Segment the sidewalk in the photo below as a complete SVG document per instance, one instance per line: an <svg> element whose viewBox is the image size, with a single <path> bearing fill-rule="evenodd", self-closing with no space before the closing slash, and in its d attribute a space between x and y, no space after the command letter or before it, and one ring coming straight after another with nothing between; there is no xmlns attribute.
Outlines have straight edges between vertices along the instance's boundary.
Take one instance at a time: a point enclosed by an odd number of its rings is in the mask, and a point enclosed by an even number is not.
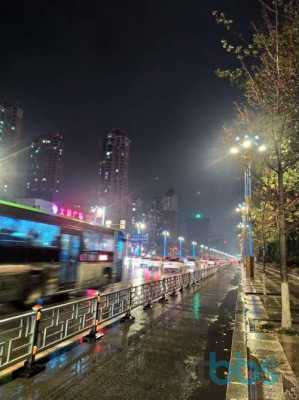
<svg viewBox="0 0 299 400"><path fill-rule="evenodd" d="M254 281L249 281L243 276L239 294L239 316L237 307L236 316L242 323L241 328L234 333L235 342L243 340L242 344L236 345L233 339L231 359L231 365L236 357L234 352L239 351L242 346L247 348L247 366L258 366L259 373L255 381L248 385L248 391L243 387L241 398L237 393L237 387L240 391L241 386L236 379L228 386L227 395L228 400L236 399L240 400L251 399L262 400L299 399L299 336L294 336L277 333L275 329L280 327L280 315L281 309L279 276L275 277L271 276L271 282L266 283L267 296L264 296L263 277L261 269L257 265ZM293 310L297 306L295 297L291 305ZM248 369L243 376L247 378Z"/></svg>

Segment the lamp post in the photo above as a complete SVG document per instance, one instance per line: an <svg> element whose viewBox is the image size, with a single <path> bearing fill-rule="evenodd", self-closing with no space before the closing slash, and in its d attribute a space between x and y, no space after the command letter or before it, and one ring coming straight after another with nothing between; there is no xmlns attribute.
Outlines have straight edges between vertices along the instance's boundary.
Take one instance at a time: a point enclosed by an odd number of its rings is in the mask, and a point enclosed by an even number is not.
<svg viewBox="0 0 299 400"><path fill-rule="evenodd" d="M142 239L141 237L142 233L146 228L146 227L145 223L141 222L137 222L136 225L139 240L138 251L138 256L141 257L142 251Z"/></svg>
<svg viewBox="0 0 299 400"><path fill-rule="evenodd" d="M191 243L192 247L192 257L195 258L196 258L196 249L197 243L196 241L192 241Z"/></svg>
<svg viewBox="0 0 299 400"><path fill-rule="evenodd" d="M166 230L162 232L163 240L163 254L164 260L167 256L167 240L170 235L170 233Z"/></svg>
<svg viewBox="0 0 299 400"><path fill-rule="evenodd" d="M200 254L201 258L204 258L204 248L205 248L204 244L200 244L201 253Z"/></svg>
<svg viewBox="0 0 299 400"><path fill-rule="evenodd" d="M241 215L241 221L237 226L238 229L240 229L241 233L239 234L241 239L240 241L240 245L241 253L244 265L246 265L246 256L247 252L246 248L248 240L247 236L247 232L248 226L247 226L248 206L244 203L240 204L236 208L236 212Z"/></svg>
<svg viewBox="0 0 299 400"><path fill-rule="evenodd" d="M181 259L182 255L182 244L184 241L185 240L184 237L180 236L178 237L179 245L179 256Z"/></svg>
<svg viewBox="0 0 299 400"><path fill-rule="evenodd" d="M251 278L254 278L254 256L253 235L251 215L252 195L252 161L254 151L261 153L266 152L266 148L265 144L260 143L260 139L258 135L253 136L245 135L242 139L238 136L236 139L236 145L230 148L230 154L235 155L240 154L244 162L244 196L245 204L240 208L240 212L245 209L247 211L243 213L244 234L243 247L243 253L244 263L246 270L246 275Z"/></svg>
<svg viewBox="0 0 299 400"><path fill-rule="evenodd" d="M207 257L208 261L209 259L210 254L209 251L209 247L207 246L205 246Z"/></svg>

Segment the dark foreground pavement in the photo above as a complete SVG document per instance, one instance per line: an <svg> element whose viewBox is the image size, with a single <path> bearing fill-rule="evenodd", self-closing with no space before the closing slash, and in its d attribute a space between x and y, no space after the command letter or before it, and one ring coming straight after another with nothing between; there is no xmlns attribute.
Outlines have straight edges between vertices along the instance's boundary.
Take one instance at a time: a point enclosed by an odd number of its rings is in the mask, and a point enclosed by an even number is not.
<svg viewBox="0 0 299 400"><path fill-rule="evenodd" d="M239 279L239 270L234 267L226 267L194 288L188 289L164 304L155 304L152 309L145 311L139 309L135 313L136 318L134 322L119 323L107 329L103 338L96 343L81 343L52 356L46 363L46 370L30 379L9 379L0 386L0 399L11 400L31 400L35 399L52 400L67 400L72 399L89 400L102 399L106 400L160 399L167 400L208 399L225 399L226 386L214 384L209 377L209 352L216 352L218 359L229 360L236 298Z"/></svg>

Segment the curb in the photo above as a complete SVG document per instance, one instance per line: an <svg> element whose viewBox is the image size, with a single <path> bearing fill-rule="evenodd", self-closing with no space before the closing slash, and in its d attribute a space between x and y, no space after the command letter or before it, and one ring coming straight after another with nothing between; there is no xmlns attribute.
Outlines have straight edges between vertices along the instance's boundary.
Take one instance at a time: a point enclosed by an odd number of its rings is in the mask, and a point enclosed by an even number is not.
<svg viewBox="0 0 299 400"><path fill-rule="evenodd" d="M249 379L248 378L247 351L247 343L246 322L244 302L243 295L243 289L242 284L240 284L238 294L236 305L235 318L234 330L233 334L231 352L228 375L229 380L227 386L226 396L226 400L249 400L248 383L241 383L240 380L235 377L233 373L235 367L239 361L241 356L243 362L242 365L242 375L245 380Z"/></svg>

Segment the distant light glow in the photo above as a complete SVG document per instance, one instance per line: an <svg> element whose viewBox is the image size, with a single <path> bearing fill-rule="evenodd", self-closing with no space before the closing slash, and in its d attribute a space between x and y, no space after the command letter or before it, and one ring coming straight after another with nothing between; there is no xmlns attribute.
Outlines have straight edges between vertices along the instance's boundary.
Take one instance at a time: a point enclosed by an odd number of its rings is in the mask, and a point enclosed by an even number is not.
<svg viewBox="0 0 299 400"><path fill-rule="evenodd" d="M266 145L263 144L259 146L258 151L261 152L265 152L267 148L266 149Z"/></svg>
<svg viewBox="0 0 299 400"><path fill-rule="evenodd" d="M54 215L55 213L55 216L58 212L58 206L55 204L52 205L52 211Z"/></svg>
<svg viewBox="0 0 299 400"><path fill-rule="evenodd" d="M239 151L238 147L231 147L230 152L232 154L238 154L239 152Z"/></svg>
<svg viewBox="0 0 299 400"><path fill-rule="evenodd" d="M248 138L247 140L245 140L242 144L243 147L246 148L246 149L251 147L252 143Z"/></svg>
<svg viewBox="0 0 299 400"><path fill-rule="evenodd" d="M202 219L203 218L203 214L201 213L196 213L195 218L196 219Z"/></svg>

